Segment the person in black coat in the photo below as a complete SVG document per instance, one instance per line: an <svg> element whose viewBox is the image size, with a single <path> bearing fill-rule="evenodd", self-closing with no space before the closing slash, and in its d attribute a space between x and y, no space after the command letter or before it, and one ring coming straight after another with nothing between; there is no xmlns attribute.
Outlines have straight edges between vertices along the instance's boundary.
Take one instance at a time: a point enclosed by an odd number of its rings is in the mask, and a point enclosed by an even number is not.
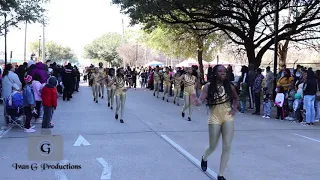
<svg viewBox="0 0 320 180"><path fill-rule="evenodd" d="M76 76L75 81L76 81L75 84L75 89L74 90L78 92L79 92L80 77L80 75L81 77L80 72L77 66L74 66L74 68Z"/></svg>
<svg viewBox="0 0 320 180"><path fill-rule="evenodd" d="M64 86L63 96L63 100L67 100L68 101L72 98L72 94L74 89L74 77L76 76L74 71L70 63L67 66L66 65L62 71L62 82Z"/></svg>

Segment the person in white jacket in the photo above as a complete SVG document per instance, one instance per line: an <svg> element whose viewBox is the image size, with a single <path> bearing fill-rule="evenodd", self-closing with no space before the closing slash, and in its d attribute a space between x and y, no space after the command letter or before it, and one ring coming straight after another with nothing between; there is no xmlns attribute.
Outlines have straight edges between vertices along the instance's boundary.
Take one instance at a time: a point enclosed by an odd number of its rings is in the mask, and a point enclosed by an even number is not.
<svg viewBox="0 0 320 180"><path fill-rule="evenodd" d="M15 90L20 91L22 88L22 84L18 76L14 71L14 66L13 68L12 64L7 64L4 70L2 80L2 96L4 104L5 106L6 102L6 99L10 96L14 89ZM7 129L8 120L6 116L6 112L4 107L4 123L2 127L1 128L2 130Z"/></svg>
<svg viewBox="0 0 320 180"><path fill-rule="evenodd" d="M280 119L283 120L284 120L284 108L283 106L285 98L284 92L284 88L281 86L280 86L276 89L279 89L276 91L278 91L276 96L275 101L274 103L277 108L277 114L276 119L282 118Z"/></svg>

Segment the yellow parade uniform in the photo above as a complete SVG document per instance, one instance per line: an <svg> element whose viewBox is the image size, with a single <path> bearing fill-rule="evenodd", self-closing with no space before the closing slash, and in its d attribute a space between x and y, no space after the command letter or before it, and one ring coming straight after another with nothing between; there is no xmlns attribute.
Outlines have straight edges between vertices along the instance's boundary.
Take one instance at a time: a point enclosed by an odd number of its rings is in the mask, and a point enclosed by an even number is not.
<svg viewBox="0 0 320 180"><path fill-rule="evenodd" d="M210 110L210 114L208 120L208 124L214 124L221 125L225 122L230 121L234 121L234 120L233 116L228 113L232 110L231 106L230 97L228 97L223 86L219 87L223 90L221 92L219 95L219 99L215 94L216 98L216 100L215 104L217 104L217 105L212 106Z"/></svg>
<svg viewBox="0 0 320 180"><path fill-rule="evenodd" d="M173 99L175 104L176 98L178 98L177 101L178 106L179 104L180 95L181 89L181 80L177 78L175 78L174 81L174 97Z"/></svg>
<svg viewBox="0 0 320 180"><path fill-rule="evenodd" d="M161 82L160 77L161 77L161 73L158 72L154 72L153 77L154 84L155 83L160 83Z"/></svg>
<svg viewBox="0 0 320 180"><path fill-rule="evenodd" d="M189 75L185 74L184 77L184 95L186 96L190 96L195 93L195 89L196 77L192 75Z"/></svg>
<svg viewBox="0 0 320 180"><path fill-rule="evenodd" d="M109 75L107 76L108 82L112 82L115 78L115 76L111 76ZM112 89L116 89L115 81L113 84L107 87L109 90Z"/></svg>
<svg viewBox="0 0 320 180"><path fill-rule="evenodd" d="M116 87L115 96L120 96L126 93L124 92L126 91L122 91L125 89L125 81L123 77L115 77L115 85Z"/></svg>

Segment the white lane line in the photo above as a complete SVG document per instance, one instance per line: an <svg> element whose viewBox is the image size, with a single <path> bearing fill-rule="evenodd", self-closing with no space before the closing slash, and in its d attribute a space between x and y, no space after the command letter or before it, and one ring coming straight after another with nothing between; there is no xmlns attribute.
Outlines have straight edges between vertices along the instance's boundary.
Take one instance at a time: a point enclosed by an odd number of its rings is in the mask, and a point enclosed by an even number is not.
<svg viewBox="0 0 320 180"><path fill-rule="evenodd" d="M96 158L101 165L103 166L103 170L101 175L101 179L104 180L110 180L111 178L111 173L112 169L111 165L106 162L103 158Z"/></svg>
<svg viewBox="0 0 320 180"><path fill-rule="evenodd" d="M55 171L55 179L58 180L68 180L68 179L63 170L58 170L60 171ZM69 161L67 160L63 160L58 163L61 165L67 165Z"/></svg>
<svg viewBox="0 0 320 180"><path fill-rule="evenodd" d="M79 135L73 146L82 146L80 145L86 146L91 145L83 136Z"/></svg>
<svg viewBox="0 0 320 180"><path fill-rule="evenodd" d="M2 132L4 133L0 133L0 139L9 132L12 128L12 126L11 126L6 130Z"/></svg>
<svg viewBox="0 0 320 180"><path fill-rule="evenodd" d="M168 137L165 135L161 135L162 138L170 144L177 150L181 153L190 161L194 164L201 169L201 162L189 153L176 143ZM218 174L214 172L214 171L209 168L207 168L206 174L214 179L216 179L217 175Z"/></svg>
<svg viewBox="0 0 320 180"><path fill-rule="evenodd" d="M319 140L305 136L298 134L294 134L294 135L307 139L320 143L320 140Z"/></svg>

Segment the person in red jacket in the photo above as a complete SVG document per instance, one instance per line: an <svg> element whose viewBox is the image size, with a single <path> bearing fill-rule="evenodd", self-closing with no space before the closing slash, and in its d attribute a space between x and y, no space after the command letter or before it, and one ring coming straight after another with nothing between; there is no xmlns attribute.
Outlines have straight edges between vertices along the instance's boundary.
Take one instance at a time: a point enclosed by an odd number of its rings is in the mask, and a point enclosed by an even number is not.
<svg viewBox="0 0 320 180"><path fill-rule="evenodd" d="M51 124L51 118L52 120L53 113L57 106L57 92L56 87L58 83L57 79L53 76L51 76L47 81L46 85L42 88L42 92L41 93L43 108L44 112L43 117L42 128L48 129L49 128L53 128L53 124Z"/></svg>

